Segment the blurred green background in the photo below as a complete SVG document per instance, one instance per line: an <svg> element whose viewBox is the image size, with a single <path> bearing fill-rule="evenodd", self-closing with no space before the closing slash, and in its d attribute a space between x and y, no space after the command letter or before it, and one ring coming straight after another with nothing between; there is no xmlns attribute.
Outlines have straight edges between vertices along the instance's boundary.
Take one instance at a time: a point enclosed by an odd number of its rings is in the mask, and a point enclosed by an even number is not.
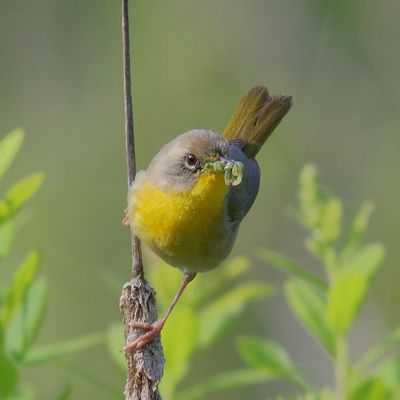
<svg viewBox="0 0 400 400"><path fill-rule="evenodd" d="M239 99L255 84L266 84L272 93L290 94L295 105L258 157L262 172L261 191L251 212L243 223L233 254L252 255L260 246L267 246L306 263L313 264L303 247L303 233L287 215L287 207L295 201L298 171L305 163L311 161L318 165L322 177L345 202L347 216L352 215L364 198L373 200L376 206L367 239L379 240L387 246L388 254L383 271L378 277L371 300L353 335L355 352L361 351L379 335L398 323L399 282L398 207L400 202L399 167L400 63L398 18L400 11L399 1L338 0L146 1L131 1L134 103L138 168L144 168L160 146L182 132L198 127L211 128L221 132ZM44 272L49 282L49 304L40 343L53 342L103 329L119 318L118 296L103 277L113 273L121 278L120 285L130 277L129 235L121 224L126 195L126 179L123 134L122 74L120 28L120 5L118 1L38 0L24 3L2 0L0 4L0 131L2 135L19 125L27 130L27 136L15 165L7 175L2 188L29 172L40 169L46 173L45 184L20 220L20 234L11 259L2 267L1 276L5 279L11 275L11 266L33 245L42 251ZM319 367L324 361L313 342L295 322L278 292L274 299L255 305L237 333L264 333L279 339L317 385L331 380L332 371ZM104 348L96 347L72 358L75 362L122 390L124 379ZM232 350L233 339L215 347L215 359L196 357L190 379L240 363ZM40 388L44 400L59 387L65 376L65 371L51 366L27 372L26 378ZM253 259L252 274L262 280L278 283L282 276ZM74 386L74 399L107 398L90 385L80 382ZM265 385L253 389L254 399L270 392ZM237 390L231 399L241 399L244 392ZM203 279L213 279L212 271ZM150 263L153 256L145 253Z"/></svg>

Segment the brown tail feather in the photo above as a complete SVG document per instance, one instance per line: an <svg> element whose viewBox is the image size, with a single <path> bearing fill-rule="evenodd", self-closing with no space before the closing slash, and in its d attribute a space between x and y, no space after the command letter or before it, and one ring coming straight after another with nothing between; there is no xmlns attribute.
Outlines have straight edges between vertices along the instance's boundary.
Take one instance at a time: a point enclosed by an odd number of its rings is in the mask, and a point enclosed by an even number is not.
<svg viewBox="0 0 400 400"><path fill-rule="evenodd" d="M251 89L247 95L241 100L223 133L223 136L230 141L242 140L246 143L242 149L248 157L255 157L258 152L266 140L289 110L292 104L292 98L289 96L275 95L277 96L270 96L266 87L262 86L258 86Z"/></svg>

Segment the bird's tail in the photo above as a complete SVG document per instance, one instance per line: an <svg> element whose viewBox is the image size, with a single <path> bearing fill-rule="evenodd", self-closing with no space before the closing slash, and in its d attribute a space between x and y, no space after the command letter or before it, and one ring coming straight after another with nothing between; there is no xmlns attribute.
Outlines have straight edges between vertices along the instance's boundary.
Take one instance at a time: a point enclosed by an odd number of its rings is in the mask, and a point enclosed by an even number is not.
<svg viewBox="0 0 400 400"><path fill-rule="evenodd" d="M274 96L270 96L266 86L256 86L250 90L248 94L242 99L225 129L223 135L227 140L240 143L245 154L249 157L255 157L258 152L266 140L289 110L292 104L292 98L289 96L278 95Z"/></svg>

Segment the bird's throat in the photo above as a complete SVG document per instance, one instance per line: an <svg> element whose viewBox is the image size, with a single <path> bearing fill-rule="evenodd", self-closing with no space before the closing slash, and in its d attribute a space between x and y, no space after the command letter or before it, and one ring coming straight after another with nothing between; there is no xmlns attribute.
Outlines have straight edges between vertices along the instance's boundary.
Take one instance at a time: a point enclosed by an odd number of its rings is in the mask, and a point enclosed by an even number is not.
<svg viewBox="0 0 400 400"><path fill-rule="evenodd" d="M164 254L177 259L177 264L184 263L186 255L206 254L204 247L209 245L213 240L214 235L221 235L222 220L224 209L224 202L228 188L225 183L223 174L210 171L200 175L193 187L185 191L178 192L161 189L144 178L131 194L129 214L129 221L136 234L149 245L159 254Z"/></svg>

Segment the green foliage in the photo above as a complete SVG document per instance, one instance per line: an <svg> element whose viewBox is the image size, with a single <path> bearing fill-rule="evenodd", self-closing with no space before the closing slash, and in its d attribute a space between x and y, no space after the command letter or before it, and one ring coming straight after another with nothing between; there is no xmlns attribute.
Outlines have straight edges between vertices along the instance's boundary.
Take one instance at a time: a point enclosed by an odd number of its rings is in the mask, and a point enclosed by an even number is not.
<svg viewBox="0 0 400 400"><path fill-rule="evenodd" d="M243 337L238 342L239 351L242 357L249 365L257 370L262 371L276 379L285 379L290 380L304 388L305 384L300 372L293 364L285 349L284 349L278 344L270 340L257 338Z"/></svg>
<svg viewBox="0 0 400 400"><path fill-rule="evenodd" d="M36 278L39 266L39 256L36 251L32 251L27 257L26 259L16 272L12 283L4 298L1 310L1 316L0 320L3 326L7 326L10 319L22 305L35 278Z"/></svg>
<svg viewBox="0 0 400 400"><path fill-rule="evenodd" d="M172 315L163 337L163 343L165 355L167 361L165 373L166 379L162 381L161 388L162 392L166 398L186 398L179 394L178 386L183 380L189 370L190 359L196 352L204 351L219 340L233 331L235 324L249 303L253 301L263 299L272 294L272 287L258 282L244 282L236 283L234 288L222 291L221 287L225 287L235 278L242 278L249 266L248 261L243 258L237 258L224 264L214 274L216 281L202 276L196 277L179 305L180 312ZM173 280L175 287L170 291L158 291L160 306L164 309L170 301L181 279L181 272L167 266L162 266L150 277L156 287L164 282ZM185 349L177 350L177 343Z"/></svg>
<svg viewBox="0 0 400 400"><path fill-rule="evenodd" d="M297 277L302 280L320 289L325 290L327 287L326 283L318 277L308 272L305 268L301 266L293 260L267 249L262 249L259 254L262 259L280 269L291 274L293 276Z"/></svg>
<svg viewBox="0 0 400 400"><path fill-rule="evenodd" d="M36 400L35 392L21 379L21 371L30 365L43 363L60 359L60 357L91 346L105 340L104 335L97 334L73 340L68 342L45 346L35 347L34 344L43 321L47 292L46 280L40 275L40 256L37 250L31 250L18 268L14 271L12 280L8 287L0 288L0 399L13 400ZM0 199L0 262L8 256L14 239L14 221L22 207L31 199L43 182L43 174L35 173L19 181L6 191L4 197ZM14 160L21 145L24 134L22 130L15 130L3 138L0 142L0 178L3 176ZM71 387L68 383L54 399L66 400L70 397Z"/></svg>
<svg viewBox="0 0 400 400"><path fill-rule="evenodd" d="M37 346L31 349L24 359L24 365L30 365L39 364L51 361L56 360L63 356L79 352L95 345L100 344L105 342L105 334L101 333L92 334L63 342L56 343L56 344Z"/></svg>
<svg viewBox="0 0 400 400"><path fill-rule="evenodd" d="M0 142L0 180L12 163L23 141L24 133L21 129L16 129L4 137Z"/></svg>
<svg viewBox="0 0 400 400"><path fill-rule="evenodd" d="M19 181L12 186L6 193L4 197L0 202L0 223L3 223L15 216L26 202L34 195L42 183L44 178L44 175L40 173L35 173Z"/></svg>
<svg viewBox="0 0 400 400"><path fill-rule="evenodd" d="M385 384L381 378L372 376L374 377L369 377L356 383L354 388L351 392L347 398L350 400L361 400L359 399L368 400L377 400L375 399L384 400L388 400L393 398L388 387Z"/></svg>
<svg viewBox="0 0 400 400"><path fill-rule="evenodd" d="M285 291L288 303L293 313L309 333L315 337L330 354L335 355L336 351L336 346L334 337L325 319L320 317L325 313L326 303L324 293L320 293L314 288L310 286L305 282L291 279L285 284Z"/></svg>
<svg viewBox="0 0 400 400"><path fill-rule="evenodd" d="M1 261L7 256L11 249L12 241L12 240L14 236L14 225L13 221L9 221L0 225L0 261Z"/></svg>
<svg viewBox="0 0 400 400"><path fill-rule="evenodd" d="M203 348L211 345L230 331L233 324L237 318L244 310L247 305L250 301L264 298L271 292L271 288L261 283L252 282L245 283L223 294L212 303L204 307L200 312L199 331L199 343Z"/></svg>
<svg viewBox="0 0 400 400"><path fill-rule="evenodd" d="M244 279L250 265L247 259L238 257L231 260L214 273L213 279L198 277L192 282L174 311L163 332L163 344L167 363L161 390L166 399L191 400L203 399L214 393L237 387L281 380L289 382L300 391L296 398L310 400L367 400L371 399L394 400L400 397L400 358L396 351L400 341L400 327L353 363L348 358L348 334L364 303L371 284L384 258L384 247L378 243L360 245L374 206L365 202L344 233L343 209L341 200L328 194L319 184L316 168L310 165L303 169L300 178L299 204L293 213L308 233L305 243L307 249L322 265L321 271L316 273L290 258L265 249L260 251L260 257L269 264L288 274L289 278L284 285L284 292L290 309L297 320L331 358L336 376L336 387L319 389L312 387L281 345L268 339L244 336L236 340L239 354L248 367L214 374L185 389L184 381L192 366L191 361L196 353L209 351L218 341L232 333L240 317L251 302L266 298L274 292L269 285ZM101 343L107 343L114 361L125 371L126 365L121 349L124 341L121 323L113 324L106 333L96 333L59 343L43 345L34 345L43 322L47 293L46 281L40 273L40 256L37 250L31 250L15 271L9 286L0 288L0 398L8 400L35 400L35 391L21 379L23 368L31 368L44 363L55 362L67 369L71 375L92 383L110 398L121 398L120 391L108 385L101 379L65 361L66 356ZM43 174L35 173L11 186L0 200L0 262L10 254L15 233L14 224L19 212L38 190L43 180ZM159 311L164 311L173 297L181 280L181 271L162 265L152 269L150 279L157 289ZM0 141L0 179L11 165L22 142L23 132L18 130L13 132ZM52 398L59 400L68 400L72 392L72 381L68 380Z"/></svg>
<svg viewBox="0 0 400 400"><path fill-rule="evenodd" d="M326 310L326 319L331 328L337 336L346 336L351 324L357 315L361 305L365 298L371 279L376 271L384 256L384 250L382 246L378 244L373 244L362 249L355 255L348 265L346 265L336 273L335 279L329 287L328 296L328 302Z"/></svg>
<svg viewBox="0 0 400 400"><path fill-rule="evenodd" d="M343 239L343 215L341 199L331 196L319 185L316 168L311 165L304 167L300 175L299 206L292 212L307 231L308 235L305 242L306 249L322 263L322 274L315 274L288 258L268 250L261 250L260 257L271 265L288 273L289 278L285 285L285 295L290 308L295 317L315 340L330 354L336 377L336 388L332 391L326 387L321 391L308 388L298 398L309 399L364 400L394 400L399 398L400 390L400 358L395 350L400 341L400 327L385 339L368 351L356 363L351 363L348 356L348 340L349 332L356 319L368 293L372 281L384 258L385 250L379 242L361 246L361 240L366 229L373 208L371 203L365 203L356 215ZM282 349L270 348L267 340L261 350L261 344L249 354L242 354L244 360L252 367L262 359L279 367L287 373L279 377L293 382L302 383L304 389L308 387L304 381L299 379L299 373L292 365L287 355Z"/></svg>
<svg viewBox="0 0 400 400"><path fill-rule="evenodd" d="M72 385L68 383L68 384L65 385L60 392L56 397L55 400L68 400L70 397L72 390Z"/></svg>
<svg viewBox="0 0 400 400"><path fill-rule="evenodd" d="M233 389L238 387L247 386L251 386L256 384L269 382L275 378L275 376L270 375L265 371L257 369L248 368L246 369L239 369L218 374L210 377L199 383L193 385L188 389L180 393L176 398L178 400L195 400L206 399L209 394Z"/></svg>
<svg viewBox="0 0 400 400"><path fill-rule="evenodd" d="M374 243L361 246L361 241L373 208L371 203L365 203L349 225L348 233L344 232L343 210L340 199L330 196L319 184L315 166L305 166L300 175L299 206L292 212L308 232L305 244L310 253L322 263L322 270L317 274L295 261L270 250L262 249L258 255L269 264L288 274L289 278L284 285L284 292L290 309L297 320L329 356L332 361L336 377L336 387L332 389L326 387L319 390L308 383L299 368L294 364L286 350L279 344L268 339L256 337L242 337L237 340L239 354L248 367L215 374L185 390L181 390L181 384L189 372L191 359L196 352L206 350L231 331L236 321L250 301L264 298L271 293L272 288L258 282L242 282L231 289L220 292L233 279L242 278L249 266L246 259L237 258L221 268L213 280L196 278L174 311L163 333L163 343L167 362L165 376L161 384L162 392L165 398L175 398L179 400L201 400L213 393L247 385L252 385L279 380L288 381L300 390L296 399L313 400L396 400L400 393L400 359L394 350L400 341L400 327L355 362L351 363L348 356L348 336L368 293L371 283L383 260L385 252L382 244ZM162 265L152 270L151 280L157 288L159 306L162 311L167 307L179 284L182 275L179 271ZM111 328L108 335L109 346L118 364L125 368L123 357L116 351L123 346L122 330L119 323Z"/></svg>

